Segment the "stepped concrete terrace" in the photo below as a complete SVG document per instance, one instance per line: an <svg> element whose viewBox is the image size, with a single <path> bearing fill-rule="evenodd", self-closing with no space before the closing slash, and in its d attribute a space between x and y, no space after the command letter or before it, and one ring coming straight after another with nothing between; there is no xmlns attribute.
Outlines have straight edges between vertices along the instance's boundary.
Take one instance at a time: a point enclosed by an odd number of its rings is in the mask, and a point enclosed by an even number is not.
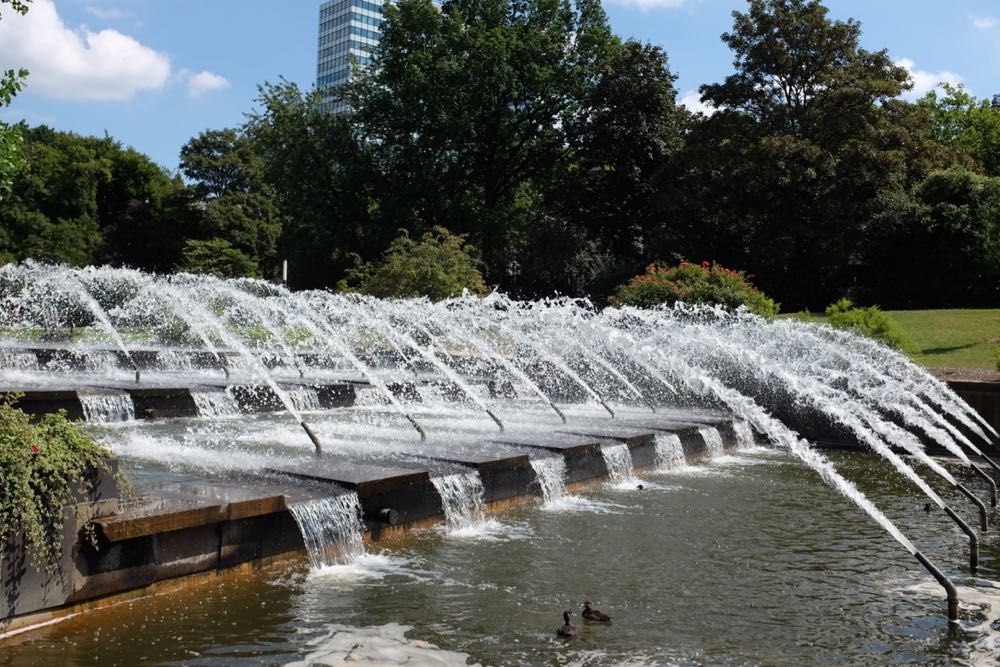
<svg viewBox="0 0 1000 667"><path fill-rule="evenodd" d="M492 512L540 498L543 492L529 461L559 455L565 460L567 488L577 488L605 480L608 474L600 448L602 444L627 443L637 472L652 468L656 433L673 432L681 438L689 464L708 454L707 446L692 424L650 418L648 427L627 422L567 428L543 435L504 435L458 443L429 441L396 451L362 458L339 454L321 457L307 465L282 466L232 480L159 470L125 470L134 488L134 496L121 499L111 479L103 480L97 494L68 509L63 556L58 573L49 576L32 568L25 558L4 561L5 598L0 613L0 633L15 631L86 610L169 589L280 560L298 560L305 556L303 538L288 508L294 504L354 492L361 502L366 541L386 540L413 529L431 526L444 520L443 506L431 480L436 475L475 470L483 480L487 510ZM96 546L81 538L82 527L89 521L95 528ZM736 446L730 431L720 430L726 448Z"/></svg>

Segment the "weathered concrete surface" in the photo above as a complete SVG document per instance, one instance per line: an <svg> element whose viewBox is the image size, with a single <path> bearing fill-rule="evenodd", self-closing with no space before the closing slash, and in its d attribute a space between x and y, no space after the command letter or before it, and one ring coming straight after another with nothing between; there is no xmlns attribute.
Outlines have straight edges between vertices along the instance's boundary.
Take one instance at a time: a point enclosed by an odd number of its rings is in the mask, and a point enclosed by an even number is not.
<svg viewBox="0 0 1000 667"><path fill-rule="evenodd" d="M600 439L575 435L555 433L546 436L512 435L501 434L491 441L523 448L534 448L562 455L566 464L566 483L571 484L589 481L607 475L606 469L600 450Z"/></svg>
<svg viewBox="0 0 1000 667"><path fill-rule="evenodd" d="M137 387L128 387L127 391L131 397L134 405L136 418L154 418L194 417L199 414L189 388Z"/></svg>
<svg viewBox="0 0 1000 667"><path fill-rule="evenodd" d="M3 555L0 559L0 587L3 596L0 602L0 627L5 619L64 604L69 600L82 583L87 571L80 559L80 553L87 547L83 540L84 528L92 518L110 516L118 510L118 492L113 475L100 470L94 470L89 476L94 488L85 498L76 493L79 502L64 507L62 537L62 553L54 572L49 572L44 564L35 564L23 541L17 540L3 545ZM112 472L118 468L115 462L111 462Z"/></svg>

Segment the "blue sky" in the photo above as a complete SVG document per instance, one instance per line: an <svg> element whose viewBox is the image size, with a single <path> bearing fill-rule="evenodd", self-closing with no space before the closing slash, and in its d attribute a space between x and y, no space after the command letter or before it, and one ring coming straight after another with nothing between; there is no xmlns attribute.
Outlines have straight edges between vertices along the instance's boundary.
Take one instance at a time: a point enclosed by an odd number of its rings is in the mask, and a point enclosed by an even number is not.
<svg viewBox="0 0 1000 667"><path fill-rule="evenodd" d="M202 130L236 126L253 105L258 83L283 77L309 88L315 79L319 0L36 0L24 19L6 10L0 25L0 69L26 65L32 72L28 87L8 109L0 110L0 120L50 125L56 129L98 135L106 133L147 154L166 168L177 169L179 147ZM979 98L1000 92L1000 4L993 0L827 0L833 18L857 18L863 25L863 45L870 49L887 48L892 58L911 69L920 94L940 80L964 83ZM719 81L731 71L731 54L718 38L731 27L731 11L745 7L745 0L604 0L615 33L664 46L669 56L680 96L695 106L699 84Z"/></svg>

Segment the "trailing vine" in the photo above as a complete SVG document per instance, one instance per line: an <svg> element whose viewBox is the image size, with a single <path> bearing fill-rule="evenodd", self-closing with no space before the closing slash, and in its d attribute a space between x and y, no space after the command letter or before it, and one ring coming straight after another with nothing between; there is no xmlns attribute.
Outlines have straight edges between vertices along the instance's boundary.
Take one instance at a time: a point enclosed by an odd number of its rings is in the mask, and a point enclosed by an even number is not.
<svg viewBox="0 0 1000 667"><path fill-rule="evenodd" d="M12 394L0 398L0 560L6 559L21 539L34 567L52 574L56 573L61 556L64 508L94 490L99 471L113 473L109 460L111 453L87 434L75 423L68 420L63 412L47 415L36 421L14 406L20 395ZM92 529L88 526L90 539L94 539Z"/></svg>

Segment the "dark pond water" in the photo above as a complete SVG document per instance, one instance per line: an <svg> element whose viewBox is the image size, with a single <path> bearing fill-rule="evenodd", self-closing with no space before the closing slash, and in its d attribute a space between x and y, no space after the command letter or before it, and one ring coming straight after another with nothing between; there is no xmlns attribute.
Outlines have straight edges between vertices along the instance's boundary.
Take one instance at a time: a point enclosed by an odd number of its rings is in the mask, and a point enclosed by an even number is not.
<svg viewBox="0 0 1000 667"><path fill-rule="evenodd" d="M960 585L961 623L947 624L943 592L915 560L851 504L822 484L813 474L781 453L760 450L668 474L643 476L646 490L603 485L550 509L535 505L499 515L471 535L455 536L440 530L424 530L377 549L356 565L315 574L293 565L122 604L10 639L0 646L1 665L183 665L384 664L615 665L995 664L1000 657L1000 552L993 534L983 536L982 566L976 578L967 571L967 541L942 513L926 514L919 493L874 458L858 454L834 454L835 463L935 562ZM578 613L585 598L614 617L611 625L584 624ZM563 609L572 609L581 634L570 642L555 637ZM966 502L934 485L972 525L976 516Z"/></svg>

